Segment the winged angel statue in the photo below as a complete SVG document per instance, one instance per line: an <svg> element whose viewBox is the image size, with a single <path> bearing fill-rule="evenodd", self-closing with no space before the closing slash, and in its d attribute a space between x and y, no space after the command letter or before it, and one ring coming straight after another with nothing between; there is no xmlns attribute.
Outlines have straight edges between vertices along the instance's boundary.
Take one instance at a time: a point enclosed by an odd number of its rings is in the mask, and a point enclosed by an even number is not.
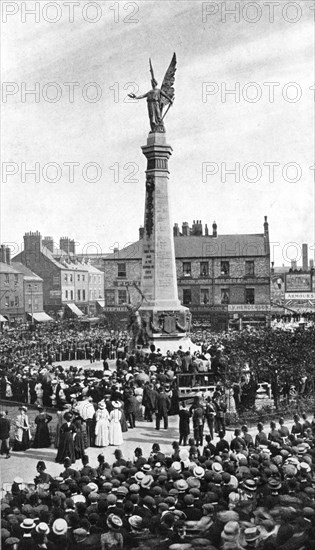
<svg viewBox="0 0 315 550"><path fill-rule="evenodd" d="M134 94L127 94L134 99L140 99L147 98L148 111L151 129L151 133L157 132L164 133L165 129L163 121L170 107L174 101L174 87L173 87L175 79L176 63L176 54L174 53L170 64L164 77L161 88L157 88L157 82L154 75L151 59L149 60L150 68L152 89L145 94L137 96ZM168 107L163 116L163 110L167 105Z"/></svg>

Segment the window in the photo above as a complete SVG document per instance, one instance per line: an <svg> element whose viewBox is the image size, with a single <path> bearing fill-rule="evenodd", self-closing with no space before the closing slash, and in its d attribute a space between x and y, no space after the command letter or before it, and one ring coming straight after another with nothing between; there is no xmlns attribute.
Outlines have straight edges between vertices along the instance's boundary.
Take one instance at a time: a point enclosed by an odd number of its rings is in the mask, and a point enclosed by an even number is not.
<svg viewBox="0 0 315 550"><path fill-rule="evenodd" d="M200 289L200 301L201 305L207 305L209 302L209 289Z"/></svg>
<svg viewBox="0 0 315 550"><path fill-rule="evenodd" d="M101 284L101 274L100 276L99 274L98 279L99 284Z"/></svg>
<svg viewBox="0 0 315 550"><path fill-rule="evenodd" d="M59 276L53 276L53 286L59 286L60 284L60 280ZM67 280L66 278L64 279ZM66 277L68 276L64 276Z"/></svg>
<svg viewBox="0 0 315 550"><path fill-rule="evenodd" d="M94 296L94 299L96 299L96 294L97 296L96 289L94 289L94 294L93 292Z"/></svg>
<svg viewBox="0 0 315 550"><path fill-rule="evenodd" d="M82 300L85 301L86 299L86 292L84 288L82 291Z"/></svg>
<svg viewBox="0 0 315 550"><path fill-rule="evenodd" d="M9 274L7 273L5 273L5 283L8 284L9 282Z"/></svg>
<svg viewBox="0 0 315 550"><path fill-rule="evenodd" d="M38 290L38 286L36 283L33 288L35 289L33 290ZM59 277L58 278L59 280Z"/></svg>
<svg viewBox="0 0 315 550"><path fill-rule="evenodd" d="M221 289L221 304L229 304L230 302L230 290L228 289Z"/></svg>
<svg viewBox="0 0 315 550"><path fill-rule="evenodd" d="M106 306L111 306L115 305L115 291L113 290L106 290L105 293L105 302Z"/></svg>
<svg viewBox="0 0 315 550"><path fill-rule="evenodd" d="M118 277L126 277L126 263L123 263L119 262L118 265Z"/></svg>
<svg viewBox="0 0 315 550"><path fill-rule="evenodd" d="M92 276L93 275L89 274L89 282L93 281L92 280Z"/></svg>
<svg viewBox="0 0 315 550"><path fill-rule="evenodd" d="M17 296L15 296L14 305L15 307L19 307L19 297Z"/></svg>
<svg viewBox="0 0 315 550"><path fill-rule="evenodd" d="M94 299L93 298L93 292L90 288L90 300Z"/></svg>
<svg viewBox="0 0 315 550"><path fill-rule="evenodd" d="M209 276L209 262L200 262L200 275L201 277L205 277Z"/></svg>
<svg viewBox="0 0 315 550"><path fill-rule="evenodd" d="M66 274L68 273L64 274L64 281L67 282L68 280L68 274Z"/></svg>
<svg viewBox="0 0 315 550"><path fill-rule="evenodd" d="M127 291L123 289L124 290L118 290L118 305L121 305L127 302Z"/></svg>
<svg viewBox="0 0 315 550"><path fill-rule="evenodd" d="M192 296L191 289L183 289L183 304L186 305L190 305L192 300Z"/></svg>
<svg viewBox="0 0 315 550"><path fill-rule="evenodd" d="M254 304L255 302L255 289L250 288L246 288L248 289L245 289L245 303L248 304Z"/></svg>
<svg viewBox="0 0 315 550"><path fill-rule="evenodd" d="M66 290L65 293L65 299L68 299L68 290Z"/></svg>
<svg viewBox="0 0 315 550"><path fill-rule="evenodd" d="M72 282L73 282L73 275L71 274L69 274L69 281Z"/></svg>
<svg viewBox="0 0 315 550"><path fill-rule="evenodd" d="M96 282L96 276L95 274L93 280L95 284Z"/></svg>
<svg viewBox="0 0 315 550"><path fill-rule="evenodd" d="M229 265L229 261L221 261L221 268L220 270L221 276L229 276L230 267Z"/></svg>
<svg viewBox="0 0 315 550"><path fill-rule="evenodd" d="M187 277L190 276L191 276L191 262L183 262L183 275Z"/></svg>
<svg viewBox="0 0 315 550"><path fill-rule="evenodd" d="M30 297L28 300L28 306L30 309L32 305L32 301Z"/></svg>
<svg viewBox="0 0 315 550"><path fill-rule="evenodd" d="M38 300L39 299L35 298L34 303L34 309L37 310L38 310Z"/></svg>
<svg viewBox="0 0 315 550"><path fill-rule="evenodd" d="M245 261L245 276L254 276L254 261L248 260L249 261Z"/></svg>
<svg viewBox="0 0 315 550"><path fill-rule="evenodd" d="M99 291L99 297L98 295L99 299L102 299L103 295L102 297L102 292L100 288Z"/></svg>
<svg viewBox="0 0 315 550"><path fill-rule="evenodd" d="M73 300L73 290L71 290L71 300Z"/></svg>
<svg viewBox="0 0 315 550"><path fill-rule="evenodd" d="M15 274L14 276L15 280L15 283L18 283L18 274Z"/></svg>
<svg viewBox="0 0 315 550"><path fill-rule="evenodd" d="M81 276L79 275L81 274L77 274L77 281L80 281Z"/></svg>
<svg viewBox="0 0 315 550"><path fill-rule="evenodd" d="M79 298L77 298L79 302L81 299L81 290L78 290L77 293L77 297Z"/></svg>
<svg viewBox="0 0 315 550"><path fill-rule="evenodd" d="M9 296L5 296L5 307L9 307Z"/></svg>
<svg viewBox="0 0 315 550"><path fill-rule="evenodd" d="M83 273L82 278L83 283L85 280L85 276Z"/></svg>

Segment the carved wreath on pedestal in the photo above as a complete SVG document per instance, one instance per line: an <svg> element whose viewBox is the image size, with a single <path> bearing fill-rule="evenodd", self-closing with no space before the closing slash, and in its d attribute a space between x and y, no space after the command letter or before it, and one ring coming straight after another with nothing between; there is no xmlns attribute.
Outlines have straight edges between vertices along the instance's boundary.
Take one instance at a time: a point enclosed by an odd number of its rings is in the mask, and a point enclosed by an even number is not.
<svg viewBox="0 0 315 550"><path fill-rule="evenodd" d="M153 229L153 222L154 200L154 191L155 189L154 176L149 174L146 178L146 201L145 224L145 230L148 237L150 237L152 233Z"/></svg>

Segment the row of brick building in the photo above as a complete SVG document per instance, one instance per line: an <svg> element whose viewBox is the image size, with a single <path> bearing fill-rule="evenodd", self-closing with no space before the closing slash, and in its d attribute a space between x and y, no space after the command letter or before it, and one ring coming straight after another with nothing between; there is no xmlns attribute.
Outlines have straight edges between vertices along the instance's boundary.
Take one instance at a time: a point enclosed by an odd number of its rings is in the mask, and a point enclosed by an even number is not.
<svg viewBox="0 0 315 550"><path fill-rule="evenodd" d="M38 231L26 233L24 237L24 250L6 264L12 272L9 278L14 286L16 274L19 285L23 279L24 299L9 286L1 301L0 313L15 319L27 314L30 306L55 317L59 315L96 315L102 310L110 320L112 316L126 317L127 310L124 304L130 299L134 304L141 298L133 283L139 286L141 280L143 229L139 228L139 240L121 250L116 249L110 254L76 254L74 241L66 237L61 237L58 248L51 237L42 238ZM268 222L265 216L262 233L250 234L219 235L217 225L214 221L211 235L206 224L204 228L200 220L194 221L191 228L185 221L180 229L178 224L174 224L174 238L179 298L184 305L189 307L195 321L210 323L213 328L222 329L241 318L246 322L267 323L270 316L270 255ZM26 269L37 280L26 282Z"/></svg>

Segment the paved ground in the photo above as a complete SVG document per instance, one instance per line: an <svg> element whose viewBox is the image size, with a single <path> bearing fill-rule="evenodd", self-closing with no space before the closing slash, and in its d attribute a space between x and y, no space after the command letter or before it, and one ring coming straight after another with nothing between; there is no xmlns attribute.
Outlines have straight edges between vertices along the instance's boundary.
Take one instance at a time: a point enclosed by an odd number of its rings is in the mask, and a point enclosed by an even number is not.
<svg viewBox="0 0 315 550"><path fill-rule="evenodd" d="M32 482L36 474L36 467L37 461L43 459L46 463L48 472L53 476L57 476L62 470L62 465L55 463L56 450L52 445L51 448L41 450L31 448L24 452L11 452L11 459L6 459L0 456L1 484L3 488L7 484L11 485L14 477L19 476L27 483ZM172 451L171 444L174 440L178 440L178 416L169 417L169 428L165 430L156 431L154 422L150 423L142 421L137 421L137 427L123 434L124 441L123 445L119 447L123 452L123 456L127 459L132 459L135 448L139 446L143 449L144 456L148 456L151 450L152 445L155 441L159 443L162 451L169 455ZM113 454L116 447L111 446L104 448L90 448L86 450L90 458L90 465L95 466L98 464L97 459L98 454L103 453L106 459L110 464L114 462ZM103 362L96 362L91 365L87 359L82 361L71 361L62 363L62 367L75 366L79 366L84 368L103 369ZM1 409L8 409L11 421L16 417L18 410L17 406L12 406L8 407L0 405ZM29 407L28 415L31 424L33 422L37 412L36 408ZM53 420L50 426L53 434L55 430L54 427L56 420L56 415L52 412ZM227 429L227 436L228 441L232 438L234 429ZM75 467L79 468L82 466L80 460L77 460ZM110 369L115 369L115 361L111 361ZM256 427L249 430L252 435L257 432ZM205 435L209 432L206 427ZM292 423L285 423L290 427ZM214 439L216 444L217 438Z"/></svg>

